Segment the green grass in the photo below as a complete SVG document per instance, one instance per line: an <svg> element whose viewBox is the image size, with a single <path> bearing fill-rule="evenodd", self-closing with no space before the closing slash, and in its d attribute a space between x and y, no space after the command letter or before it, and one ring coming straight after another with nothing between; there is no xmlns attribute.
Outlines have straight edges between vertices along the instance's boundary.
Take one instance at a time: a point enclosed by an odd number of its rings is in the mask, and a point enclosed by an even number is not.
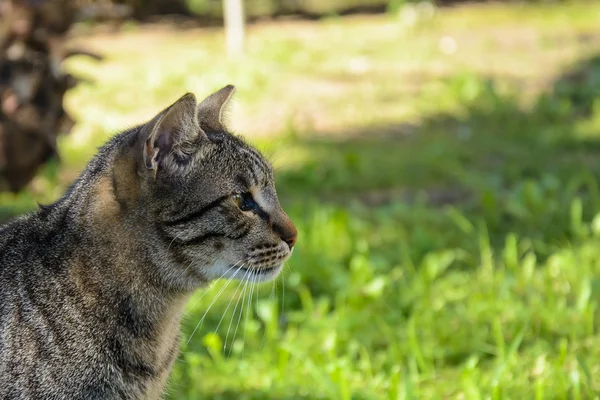
<svg viewBox="0 0 600 400"><path fill-rule="evenodd" d="M233 81L239 89L232 115L232 125L265 152L277 166L277 185L283 204L299 229L299 244L279 281L259 287L221 282L198 292L188 307L180 356L173 373L169 394L172 399L592 399L600 394L600 185L600 102L600 69L595 42L600 5L576 4L529 6L474 6L442 10L408 27L406 14L260 25L249 28L248 54L242 61L224 59L220 32L213 30L177 31L139 26L119 36L97 35L78 39L109 54L107 62L96 65L75 59L69 67L98 79L95 85L84 85L70 92L67 104L80 121L72 135L61 140L63 163L45 168L26 193L0 196L1 214L15 214L57 197L102 142L115 130L145 119L189 89L200 95ZM453 37L457 46L454 54L440 51L440 38ZM144 40L152 40L153 52L139 50Z"/></svg>

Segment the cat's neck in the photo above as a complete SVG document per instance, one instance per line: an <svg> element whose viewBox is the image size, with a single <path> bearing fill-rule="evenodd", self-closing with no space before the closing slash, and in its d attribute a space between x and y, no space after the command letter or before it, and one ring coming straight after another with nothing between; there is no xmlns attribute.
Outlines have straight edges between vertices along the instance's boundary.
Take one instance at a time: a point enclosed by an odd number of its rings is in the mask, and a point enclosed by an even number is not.
<svg viewBox="0 0 600 400"><path fill-rule="evenodd" d="M80 254L78 259L72 260L69 275L70 280L80 282L80 298L90 303L88 318L102 326L107 337L114 337L115 344L111 349L116 368L128 376L127 382L134 391L133 398L157 398L164 388L171 368L179 352L181 322L190 293L166 290L162 285L147 274L143 273L140 264L144 260L135 261L125 252L114 249L118 254L104 260L92 251L87 255ZM104 271L97 267L104 265Z"/></svg>
<svg viewBox="0 0 600 400"><path fill-rule="evenodd" d="M159 392L165 384L170 369L178 353L181 319L187 302L192 292L169 286L161 273L162 269L149 244L138 238L132 228L124 221L123 210L116 197L113 181L108 173L99 177L89 189L84 212L78 219L86 224L82 241L82 251L78 255L82 267L77 268L77 263L72 264L69 273L72 279L87 280L91 285L83 291L99 298L100 303L106 304L106 320L111 320L115 334L122 342L123 351L127 360L134 360L145 369L139 373L150 376L143 385L146 397Z"/></svg>

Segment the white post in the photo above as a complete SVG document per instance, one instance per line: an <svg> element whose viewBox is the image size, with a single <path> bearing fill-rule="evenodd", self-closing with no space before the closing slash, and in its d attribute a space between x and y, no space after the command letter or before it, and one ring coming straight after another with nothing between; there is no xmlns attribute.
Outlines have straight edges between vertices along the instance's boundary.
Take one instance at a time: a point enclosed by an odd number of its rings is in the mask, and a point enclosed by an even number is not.
<svg viewBox="0 0 600 400"><path fill-rule="evenodd" d="M244 42L244 16L242 0L223 0L223 7L225 30L228 55L232 57L240 56L243 52Z"/></svg>

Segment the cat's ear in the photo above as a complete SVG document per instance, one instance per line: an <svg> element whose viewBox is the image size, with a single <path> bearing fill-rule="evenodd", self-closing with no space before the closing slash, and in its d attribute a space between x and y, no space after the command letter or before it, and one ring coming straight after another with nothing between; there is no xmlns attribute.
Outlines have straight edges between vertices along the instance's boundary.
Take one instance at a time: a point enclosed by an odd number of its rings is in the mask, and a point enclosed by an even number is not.
<svg viewBox="0 0 600 400"><path fill-rule="evenodd" d="M169 107L154 118L146 127L147 136L144 147L144 161L146 168L153 170L155 178L159 169L163 167L169 157L176 157L180 159L190 155L193 150L193 146L201 136L206 136L200 127L196 112L197 105L195 96L191 93L187 93Z"/></svg>
<svg viewBox="0 0 600 400"><path fill-rule="evenodd" d="M228 85L209 96L199 104L197 111L198 120L201 128L208 132L213 131L227 131L227 128L223 120L227 105L235 90L234 85Z"/></svg>

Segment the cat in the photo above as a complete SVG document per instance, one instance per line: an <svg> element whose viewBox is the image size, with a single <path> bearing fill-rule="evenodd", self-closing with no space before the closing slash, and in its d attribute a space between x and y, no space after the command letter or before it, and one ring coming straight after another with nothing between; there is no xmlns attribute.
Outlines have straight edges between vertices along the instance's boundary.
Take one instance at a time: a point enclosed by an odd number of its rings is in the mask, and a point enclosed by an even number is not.
<svg viewBox="0 0 600 400"><path fill-rule="evenodd" d="M234 86L228 85L197 104L195 96L189 92L146 123L116 135L105 144L62 198L55 203L13 221L0 229L0 399L162 399L171 367L178 354L181 318L188 298L197 289L218 278L248 279L265 282L276 277L291 254L297 237L297 229L280 205L274 184L273 168L258 151L228 131L223 121L224 109L234 91Z"/></svg>

